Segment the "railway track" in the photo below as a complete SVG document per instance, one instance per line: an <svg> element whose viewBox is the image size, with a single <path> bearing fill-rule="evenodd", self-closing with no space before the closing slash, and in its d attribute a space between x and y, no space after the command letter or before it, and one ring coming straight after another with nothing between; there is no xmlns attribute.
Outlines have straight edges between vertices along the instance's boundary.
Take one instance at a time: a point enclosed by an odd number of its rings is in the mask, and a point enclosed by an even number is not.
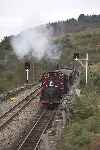
<svg viewBox="0 0 100 150"><path fill-rule="evenodd" d="M10 121L11 123L11 121L14 117L18 115L18 113L26 107L32 100L34 98L38 95L40 91L38 90L40 90L40 86L37 88L29 95L21 101L15 105L10 109L2 115L0 117L0 130L4 128Z"/></svg>
<svg viewBox="0 0 100 150"><path fill-rule="evenodd" d="M24 138L21 142L19 146L17 146L16 150L36 150L40 142L42 136L45 132L53 118L56 112L56 111L45 110L42 112L38 112L36 116L33 124L32 127Z"/></svg>
<svg viewBox="0 0 100 150"><path fill-rule="evenodd" d="M9 91L5 91L5 93L0 94L0 100L1 102L7 100L8 99L12 96L16 96L20 93L26 91L24 90L30 89L34 86L38 84L35 83L33 84L27 84L20 87L18 87L14 89Z"/></svg>

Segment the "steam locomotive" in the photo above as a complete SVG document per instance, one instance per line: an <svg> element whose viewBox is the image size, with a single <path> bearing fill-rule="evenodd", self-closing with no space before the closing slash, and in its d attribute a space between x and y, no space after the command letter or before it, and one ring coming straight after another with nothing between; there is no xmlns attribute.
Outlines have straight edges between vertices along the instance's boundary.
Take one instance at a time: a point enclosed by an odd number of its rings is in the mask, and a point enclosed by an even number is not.
<svg viewBox="0 0 100 150"><path fill-rule="evenodd" d="M42 83L42 87L40 97L40 103L41 107L52 108L54 108L58 106L61 102L62 98L64 94L68 94L71 86L72 86L73 83L75 78L75 71L72 70L74 69L62 68L64 69L54 70L56 71L47 72L43 74L41 79Z"/></svg>

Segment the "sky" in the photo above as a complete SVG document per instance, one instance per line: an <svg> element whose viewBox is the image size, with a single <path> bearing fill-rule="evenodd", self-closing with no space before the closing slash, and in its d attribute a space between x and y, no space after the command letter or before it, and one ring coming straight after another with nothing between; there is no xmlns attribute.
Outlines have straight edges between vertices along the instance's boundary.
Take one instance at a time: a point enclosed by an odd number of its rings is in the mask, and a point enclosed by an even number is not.
<svg viewBox="0 0 100 150"><path fill-rule="evenodd" d="M87 15L88 13L89 15L96 14L100 14L100 0L0 0L0 40L3 39L4 36L14 35L20 33L20 32L29 28L32 28L38 25L44 24L50 22L52 22L60 20L66 20L73 17L77 19L79 15L79 14L83 14L83 13Z"/></svg>

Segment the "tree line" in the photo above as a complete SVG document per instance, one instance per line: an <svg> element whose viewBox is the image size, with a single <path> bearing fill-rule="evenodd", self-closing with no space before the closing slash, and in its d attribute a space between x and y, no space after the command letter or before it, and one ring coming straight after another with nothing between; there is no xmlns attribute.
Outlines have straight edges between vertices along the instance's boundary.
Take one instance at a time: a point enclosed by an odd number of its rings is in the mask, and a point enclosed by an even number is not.
<svg viewBox="0 0 100 150"><path fill-rule="evenodd" d="M99 27L100 23L100 15L88 15L80 14L78 18L78 19L73 18L65 20L66 21L59 21L47 24L47 28L51 28L52 26L53 32L53 36L59 36L66 33L70 33L84 31L85 29L91 27L89 28L94 28Z"/></svg>

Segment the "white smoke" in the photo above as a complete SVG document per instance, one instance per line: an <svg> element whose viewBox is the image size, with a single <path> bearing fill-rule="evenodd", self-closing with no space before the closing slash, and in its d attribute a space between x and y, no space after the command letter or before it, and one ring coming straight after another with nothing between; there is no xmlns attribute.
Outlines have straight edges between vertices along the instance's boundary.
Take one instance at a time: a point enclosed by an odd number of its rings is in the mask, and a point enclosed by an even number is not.
<svg viewBox="0 0 100 150"><path fill-rule="evenodd" d="M18 35L14 37L11 38L11 43L14 50L17 55L20 59L22 58L31 52L32 56L36 57L39 60L45 56L47 56L49 58L58 59L61 53L58 51L58 47L54 44L52 43L54 42L51 42L52 33L52 29L51 28L47 29L48 28L41 26L43 27L34 28L36 29L31 29L24 31Z"/></svg>

